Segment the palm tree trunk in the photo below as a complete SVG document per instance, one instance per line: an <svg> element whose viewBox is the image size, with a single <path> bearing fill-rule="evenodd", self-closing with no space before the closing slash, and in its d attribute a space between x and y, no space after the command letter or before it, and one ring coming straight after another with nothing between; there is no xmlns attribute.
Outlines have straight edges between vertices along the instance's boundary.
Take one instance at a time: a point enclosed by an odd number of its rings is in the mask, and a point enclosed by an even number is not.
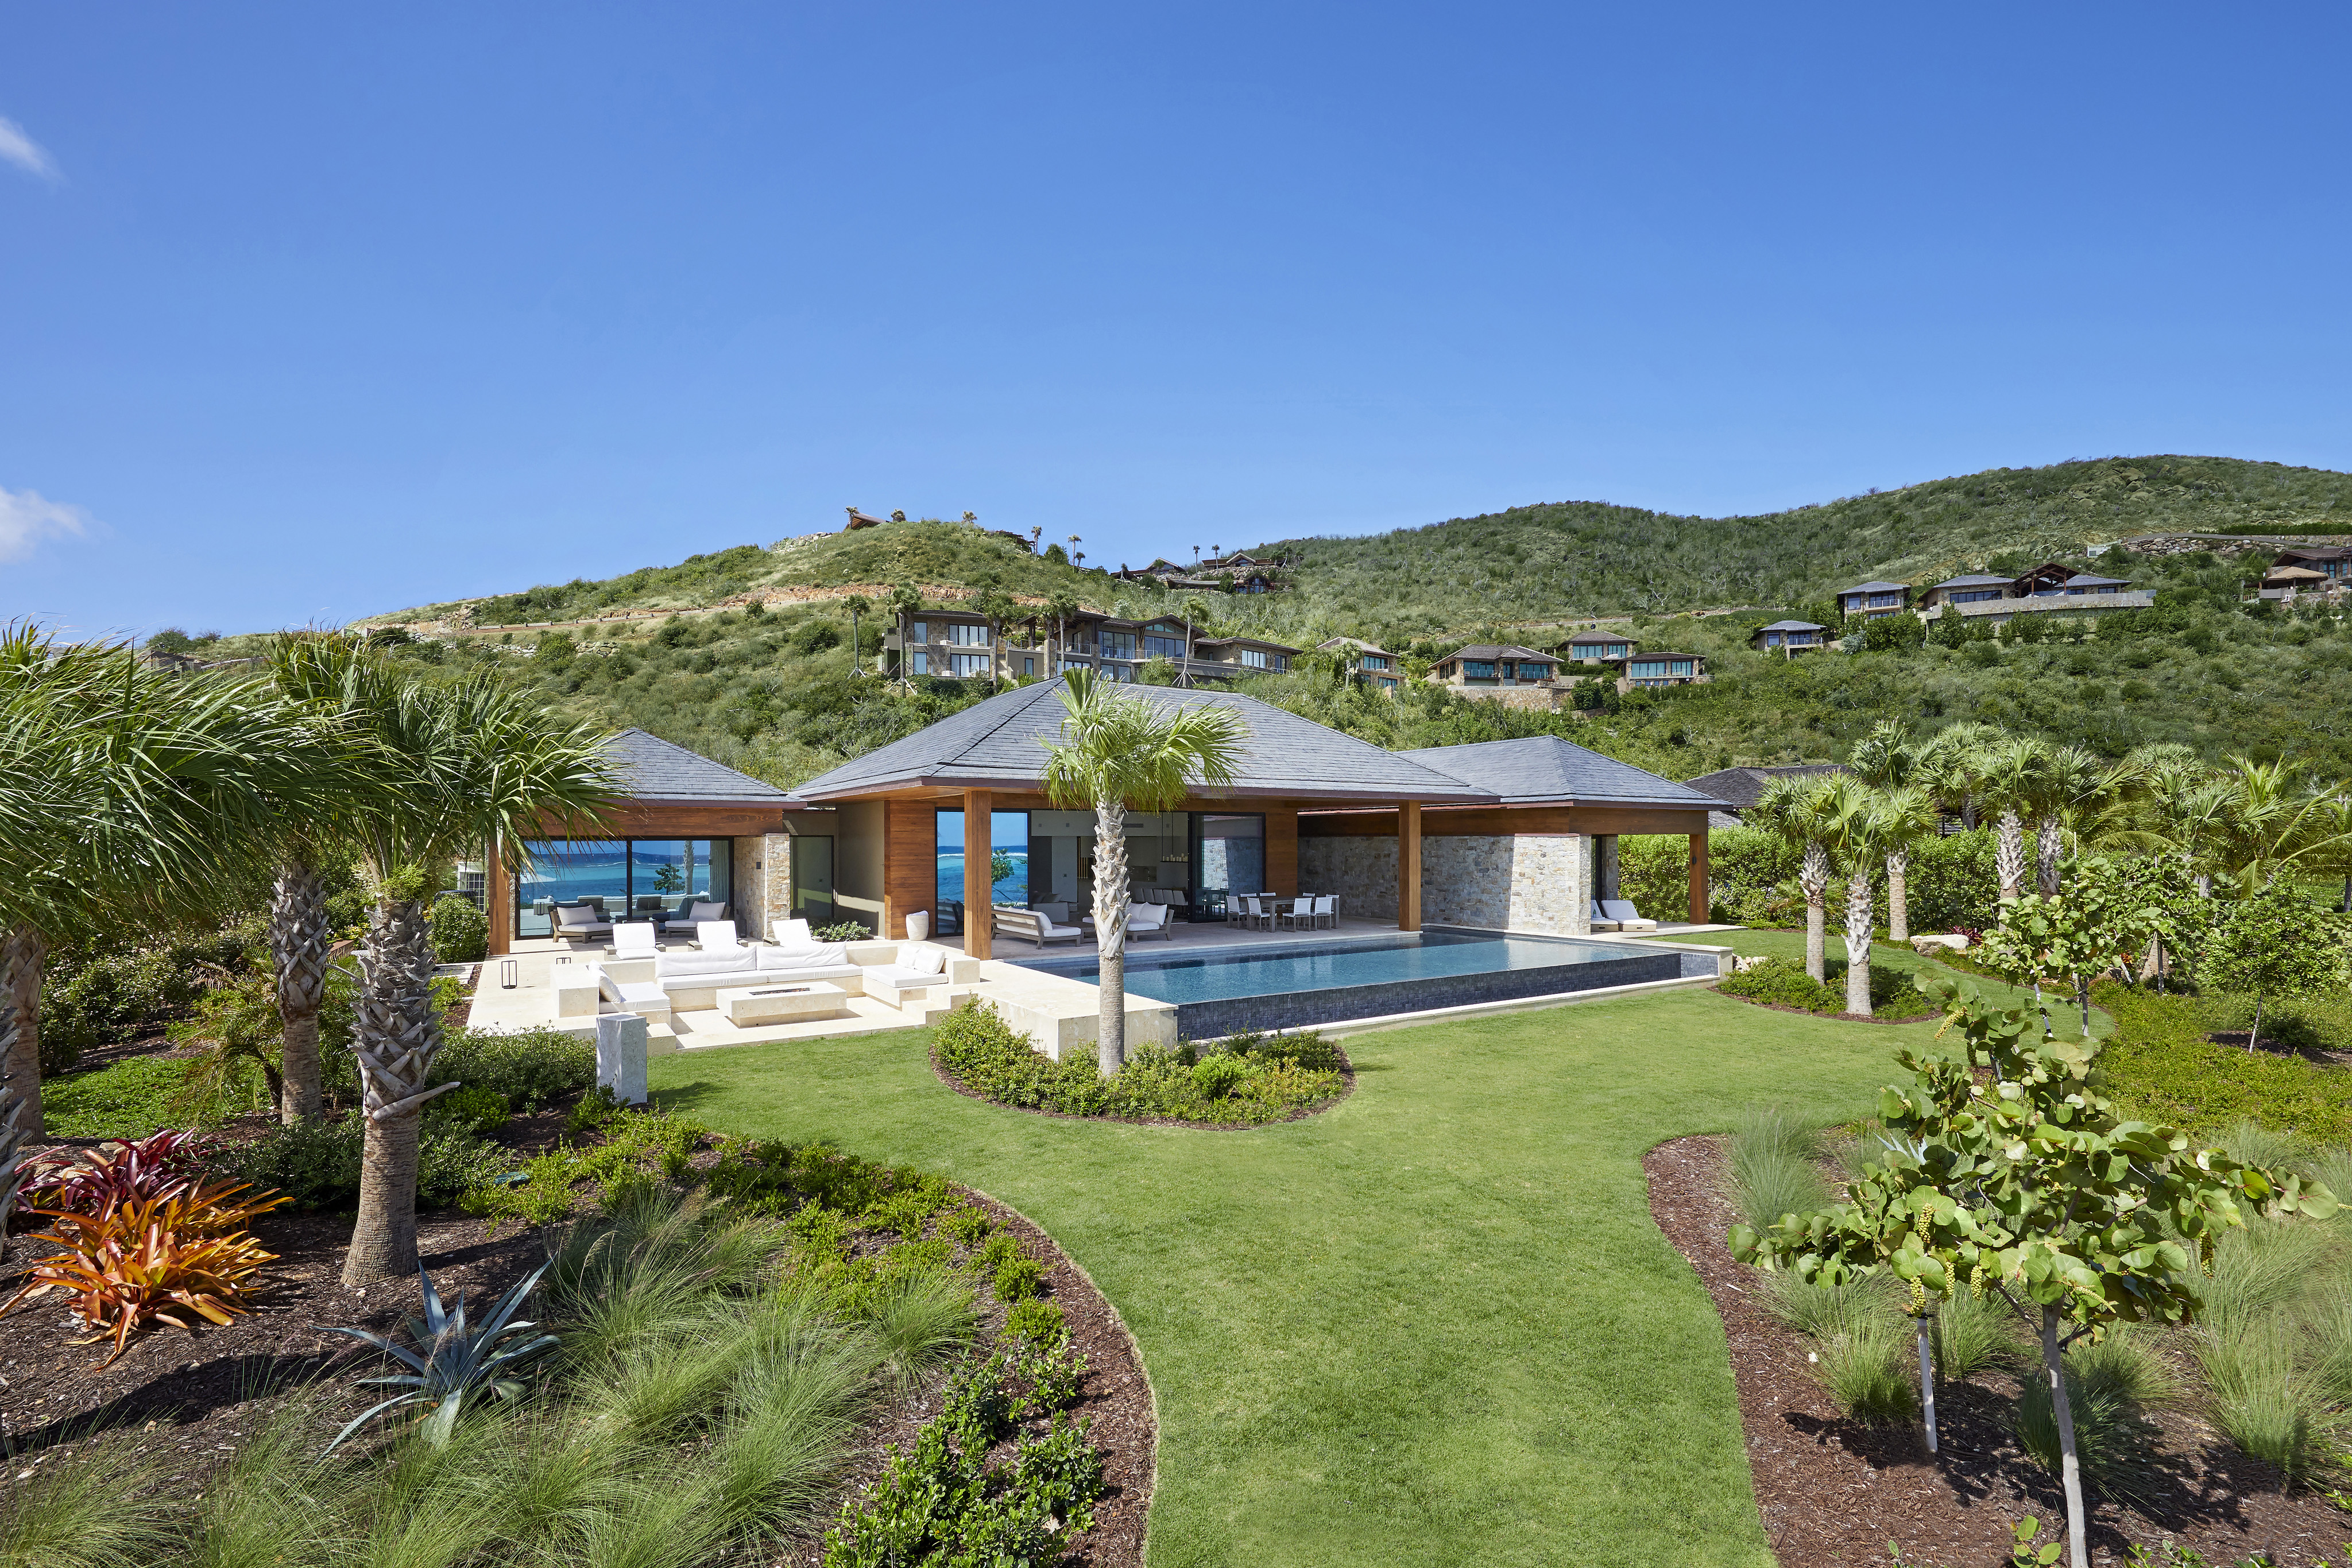
<svg viewBox="0 0 2352 1568"><path fill-rule="evenodd" d="M47 949L47 936L30 925L17 925L0 936L0 1071L24 1107L18 1124L25 1137L45 1136L39 1051L39 998Z"/></svg>
<svg viewBox="0 0 2352 1568"><path fill-rule="evenodd" d="M2037 868L2040 891L2046 897L2056 897L2061 891L2059 877L2063 843L2062 825L2058 817L2054 813L2045 815L2040 820L2037 841Z"/></svg>
<svg viewBox="0 0 2352 1568"><path fill-rule="evenodd" d="M1825 894L1830 870L1826 850L1817 842L1805 845L1800 873L1800 885L1807 903L1807 938L1806 959L1808 974L1817 984L1825 982Z"/></svg>
<svg viewBox="0 0 2352 1568"><path fill-rule="evenodd" d="M2078 1455L2069 1395L2065 1383L2058 1335L2059 1315L2055 1309L2044 1307L2040 1337L2044 1368L2052 1393L2053 1415L2060 1442L2062 1459L2062 1481L2068 1519L2070 1568L2089 1568L2086 1524Z"/></svg>
<svg viewBox="0 0 2352 1568"><path fill-rule="evenodd" d="M1870 965L1873 925L1872 890L1868 877L1859 865L1849 875L1843 938L1848 964L1846 974L1846 1012L1868 1018L1873 1013L1870 993Z"/></svg>
<svg viewBox="0 0 2352 1568"><path fill-rule="evenodd" d="M284 1088L280 1108L282 1119L288 1124L320 1115L321 1109L321 1071L319 1016L324 995L329 945L324 885L317 872L299 857L291 857L281 866L275 883L268 934L276 974L278 1005L282 1022L281 1068Z"/></svg>
<svg viewBox="0 0 2352 1568"><path fill-rule="evenodd" d="M1125 1063L1124 937L1126 933L1129 872L1124 841L1124 806L1115 800L1097 801L1097 839L1094 898L1098 950L1098 1068L1106 1077L1118 1072Z"/></svg>
<svg viewBox="0 0 2352 1568"><path fill-rule="evenodd" d="M442 1040L428 990L436 961L422 902L385 898L371 910L368 946L362 955L362 987L353 1047L363 1083L362 1110L366 1122L358 1218L341 1280L354 1287L416 1270L415 1211L418 1142L424 1104L456 1083L425 1087Z"/></svg>
<svg viewBox="0 0 2352 1568"><path fill-rule="evenodd" d="M2017 810L2011 808L2002 810L1998 820L1996 833L1996 871L1999 886L1999 899L2002 902L2012 901L2021 895L2027 870L2022 822Z"/></svg>
<svg viewBox="0 0 2352 1568"><path fill-rule="evenodd" d="M2248 1050L2251 1054L2258 1044L2263 998L2261 993L2257 992L2256 1006L2249 1039Z"/></svg>
<svg viewBox="0 0 2352 1568"><path fill-rule="evenodd" d="M1889 851L1885 858L1888 891L1889 934L1891 942L1906 945L1909 938L1907 913L1907 845Z"/></svg>

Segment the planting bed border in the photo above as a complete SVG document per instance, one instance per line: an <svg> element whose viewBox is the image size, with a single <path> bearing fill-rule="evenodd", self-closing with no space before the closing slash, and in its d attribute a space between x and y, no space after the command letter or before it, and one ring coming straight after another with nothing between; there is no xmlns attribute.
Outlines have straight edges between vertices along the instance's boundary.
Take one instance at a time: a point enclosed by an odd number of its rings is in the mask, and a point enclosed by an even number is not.
<svg viewBox="0 0 2352 1568"><path fill-rule="evenodd" d="M1933 1010L1899 1017L1878 1015L1863 1016L1849 1012L1822 1013L1725 991L1717 988L1710 988L1717 996L1748 1005L1798 1016L1855 1023L1903 1025L1925 1021L1941 1017L1938 1011Z"/></svg>
<svg viewBox="0 0 2352 1568"><path fill-rule="evenodd" d="M2010 1430L2011 1383L1997 1375L1937 1385L1940 1455L1929 1456L1916 1425L1870 1426L1843 1414L1807 1373L1805 1341L1762 1309L1752 1270L1731 1257L1725 1236L1736 1218L1722 1190L1725 1139L1693 1135L1660 1144L1643 1157L1653 1218L1706 1287L1723 1322L1758 1506L1772 1549L1785 1568L1885 1568L1889 1541L1900 1542L1906 1562L1956 1568L1987 1568L2008 1562L2014 1521L2030 1513L2043 1521L2043 1540L2063 1539L2063 1502L2057 1485L2021 1454ZM2286 1496L2273 1469L2241 1454L2200 1421L2177 1411L2158 1411L2161 1500L2146 1511L2094 1500L2091 1540L2095 1558L2122 1563L2132 1541L2153 1549L2168 1540L2201 1552L2218 1567L2263 1553L2280 1568L2304 1568L2323 1559L2339 1562L2352 1519L2311 1492Z"/></svg>
<svg viewBox="0 0 2352 1568"><path fill-rule="evenodd" d="M1073 1122L1178 1128L1192 1130L1245 1132L1283 1125L1322 1114L1345 1103L1356 1090L1356 1074L1345 1049L1335 1041L1331 1047L1339 1060L1341 1086L1329 1099L1295 1109L1283 1116L1268 1122L1203 1122L1168 1117L1135 1117L1064 1113L1043 1107L1013 1104L982 1094L961 1081L940 1062L935 1043L926 1042L927 1059L939 1081L958 1094L978 1103L1025 1114Z"/></svg>

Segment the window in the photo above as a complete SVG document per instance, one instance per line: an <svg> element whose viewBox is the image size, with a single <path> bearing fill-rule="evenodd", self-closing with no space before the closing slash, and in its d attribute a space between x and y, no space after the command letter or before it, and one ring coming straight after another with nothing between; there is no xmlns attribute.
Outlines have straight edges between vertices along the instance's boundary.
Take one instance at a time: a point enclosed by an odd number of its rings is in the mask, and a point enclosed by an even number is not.
<svg viewBox="0 0 2352 1568"><path fill-rule="evenodd" d="M1464 679L1483 679L1491 680L1496 678L1496 666L1493 661L1481 661L1465 660L1460 663L1459 667Z"/></svg>
<svg viewBox="0 0 2352 1568"><path fill-rule="evenodd" d="M532 868L516 874L516 936L545 936L552 934L552 911L557 905L587 903L611 920L681 913L684 905L698 897L727 903L731 888L732 840L612 840L557 839L528 844Z"/></svg>
<svg viewBox="0 0 2352 1568"><path fill-rule="evenodd" d="M1779 632L1768 632L1765 635L1765 643L1767 647L1782 645L1782 634Z"/></svg>
<svg viewBox="0 0 2352 1568"><path fill-rule="evenodd" d="M1608 657L1612 659L1627 657L1631 651L1629 643L1611 643L1608 650Z"/></svg>
<svg viewBox="0 0 2352 1568"><path fill-rule="evenodd" d="M992 660L989 654L957 653L950 656L951 674L957 677L984 677L991 674Z"/></svg>
<svg viewBox="0 0 2352 1568"><path fill-rule="evenodd" d="M1692 661L1679 660L1673 662L1671 673L1676 676L1688 677L1694 674L1694 664Z"/></svg>
<svg viewBox="0 0 2352 1568"><path fill-rule="evenodd" d="M1142 639L1142 651L1146 658L1179 659L1182 656L1183 647L1181 638L1162 635L1146 634Z"/></svg>
<svg viewBox="0 0 2352 1568"><path fill-rule="evenodd" d="M1106 663L1099 667L1099 674L1103 679L1113 682L1133 682L1133 674L1131 666Z"/></svg>
<svg viewBox="0 0 2352 1568"><path fill-rule="evenodd" d="M1384 688L1394 691L1400 684L1394 677L1382 677L1379 684Z"/></svg>
<svg viewBox="0 0 2352 1568"><path fill-rule="evenodd" d="M1093 667L1089 662L1076 659L1064 658L1059 663L1059 673L1067 673L1073 671L1088 671Z"/></svg>
<svg viewBox="0 0 2352 1568"><path fill-rule="evenodd" d="M1873 607L1900 606L1903 595L1897 593L1877 593L1871 596L1870 602Z"/></svg>
<svg viewBox="0 0 2352 1568"><path fill-rule="evenodd" d="M1382 656L1366 653L1361 660L1362 667L1369 670L1384 671L1390 667L1388 660Z"/></svg>
<svg viewBox="0 0 2352 1568"><path fill-rule="evenodd" d="M1638 660L1632 664L1629 673L1635 679L1664 677L1668 674L1668 662L1658 660Z"/></svg>
<svg viewBox="0 0 2352 1568"><path fill-rule="evenodd" d="M1023 659L1023 674L1027 675L1034 675L1036 672L1036 659L1032 657Z"/></svg>
<svg viewBox="0 0 2352 1568"><path fill-rule="evenodd" d="M929 639L929 630L928 622L915 621L910 623L909 642L918 643L927 643Z"/></svg>
<svg viewBox="0 0 2352 1568"><path fill-rule="evenodd" d="M1521 662L1518 666L1518 677L1524 681L1539 681L1549 678L1551 668L1548 664Z"/></svg>
<svg viewBox="0 0 2352 1568"><path fill-rule="evenodd" d="M1999 590L1980 590L1975 591L1954 592L1950 597L1951 602L1957 603L1974 602L1994 600L2001 597Z"/></svg>
<svg viewBox="0 0 2352 1568"><path fill-rule="evenodd" d="M1245 648L1238 651L1239 662L1245 666L1260 669L1269 668L1269 657L1264 650Z"/></svg>
<svg viewBox="0 0 2352 1568"><path fill-rule="evenodd" d="M965 647L985 647L989 645L988 627L984 624L956 622L947 625L948 640L951 645Z"/></svg>
<svg viewBox="0 0 2352 1568"><path fill-rule="evenodd" d="M930 671L930 655L925 651L919 649L911 652L908 656L910 674L928 674Z"/></svg>
<svg viewBox="0 0 2352 1568"><path fill-rule="evenodd" d="M1103 657L1132 660L1136 653L1136 638L1133 632L1105 630L1099 633L1100 653Z"/></svg>

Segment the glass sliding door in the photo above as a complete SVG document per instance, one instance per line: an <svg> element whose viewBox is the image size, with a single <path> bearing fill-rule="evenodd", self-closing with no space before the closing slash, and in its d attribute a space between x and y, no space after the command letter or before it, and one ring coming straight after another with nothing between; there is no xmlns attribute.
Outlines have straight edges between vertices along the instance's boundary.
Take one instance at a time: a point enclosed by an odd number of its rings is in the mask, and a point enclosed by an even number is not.
<svg viewBox="0 0 2352 1568"><path fill-rule="evenodd" d="M586 904L614 921L677 915L697 899L727 904L731 900L732 840L559 840L541 841L529 845L533 868L517 874L516 936L545 936L552 934L552 911L557 905Z"/></svg>
<svg viewBox="0 0 2352 1568"><path fill-rule="evenodd" d="M808 920L814 927L835 925L833 836L797 834L791 840L791 917Z"/></svg>
<svg viewBox="0 0 2352 1568"><path fill-rule="evenodd" d="M1225 914L1229 896L1265 893L1265 820L1262 814L1196 814L1196 873L1194 902L1197 918L1217 918Z"/></svg>
<svg viewBox="0 0 2352 1568"><path fill-rule="evenodd" d="M960 916L965 900L965 858L968 852L985 852L991 856L992 878L991 903L1019 906L1031 901L1031 875L1029 813L1019 811L993 811L986 846L967 846L965 812L951 809L937 811L936 845L936 893L939 930L943 933L961 929Z"/></svg>

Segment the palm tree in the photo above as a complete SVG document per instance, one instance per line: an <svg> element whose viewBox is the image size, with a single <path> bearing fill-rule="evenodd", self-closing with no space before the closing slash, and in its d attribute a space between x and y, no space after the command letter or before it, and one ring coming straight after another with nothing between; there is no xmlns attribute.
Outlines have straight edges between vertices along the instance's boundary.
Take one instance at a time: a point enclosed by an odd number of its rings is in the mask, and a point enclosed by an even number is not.
<svg viewBox="0 0 2352 1568"><path fill-rule="evenodd" d="M2008 903L2022 895L2028 869L2024 821L2036 813L2046 797L2047 747L2031 737L2007 737L1994 744L1979 759L1977 797L1983 806L1996 813L1996 871L2000 902Z"/></svg>
<svg viewBox="0 0 2352 1568"><path fill-rule="evenodd" d="M1928 750L1915 744L1901 721L1883 720L1849 751L1848 768L1854 776L1887 792L1890 831L1885 853L1890 941L1907 944L1907 860L1912 844L1937 832L1940 821L1935 797L1922 780L1928 772Z"/></svg>
<svg viewBox="0 0 2352 1568"><path fill-rule="evenodd" d="M1054 622L1055 628L1055 646L1048 650L1047 675L1059 674L1067 657L1067 622L1080 612L1082 606L1076 598L1065 590L1056 590L1047 596L1043 613Z"/></svg>
<svg viewBox="0 0 2352 1568"><path fill-rule="evenodd" d="M2234 789L2234 809L2222 838L2223 866L2247 894L2261 890L2325 840L2326 794L2300 791L2298 768L2284 761L2264 764L2242 756L2231 756L2225 777Z"/></svg>
<svg viewBox="0 0 2352 1568"><path fill-rule="evenodd" d="M2344 892L2339 909L2352 914L2352 781L2340 781L2322 798L2313 813L2314 845L2306 858L2307 867L2316 873L2344 879Z"/></svg>
<svg viewBox="0 0 2352 1568"><path fill-rule="evenodd" d="M424 911L432 881L424 870L486 845L527 856L527 844L552 831L590 831L615 802L616 786L601 732L562 724L530 697L488 674L438 686L395 675L355 637L305 640L278 666L278 679L314 711L331 711L372 744L400 786L355 814L349 829L373 888L353 1045L361 1071L365 1126L358 1220L341 1277L353 1287L413 1272L416 1266L415 1201L422 1113L426 1103L457 1084L427 1084L442 1040L428 988L436 963Z"/></svg>
<svg viewBox="0 0 2352 1568"><path fill-rule="evenodd" d="M1798 882L1807 905L1806 966L1808 974L1817 984L1825 982L1825 894L1832 870L1826 821L1822 809L1827 783L1822 776L1776 778L1767 787L1755 806L1741 813L1743 823L1764 830L1801 851Z"/></svg>
<svg viewBox="0 0 2352 1568"><path fill-rule="evenodd" d="M2123 789L2129 776L2126 768L2110 766L2079 747L2065 746L2046 748L2035 791L2037 810L2036 864L2039 891L2046 897L2056 897L2060 891L2060 870L2067 825L2079 825Z"/></svg>
<svg viewBox="0 0 2352 1568"><path fill-rule="evenodd" d="M871 608L871 602L865 595L853 593L845 597L843 602L848 612L852 622L852 666L850 674L854 677L862 674L861 664L862 652L859 637L859 617L862 612Z"/></svg>
<svg viewBox="0 0 2352 1568"><path fill-rule="evenodd" d="M1970 722L1948 727L1922 748L1910 778L1929 789L1943 814L1958 818L1966 828L1972 831L1979 825L1978 792L1986 758L2002 737L2000 730L1990 725Z"/></svg>
<svg viewBox="0 0 2352 1568"><path fill-rule="evenodd" d="M0 1051L9 1092L23 1103L15 1124L24 1136L42 1134L38 995L48 952L58 940L110 938L217 917L226 900L254 879L265 863L257 852L279 808L304 800L320 781L352 761L345 752L255 682L178 678L142 665L128 647L113 644L62 645L27 622L0 631Z"/></svg>
<svg viewBox="0 0 2352 1568"><path fill-rule="evenodd" d="M893 610L894 624L900 636L899 676L901 686L910 690L911 659L907 637L910 616L921 609L922 597L919 590L909 584L898 584L890 591L889 601Z"/></svg>
<svg viewBox="0 0 2352 1568"><path fill-rule="evenodd" d="M1873 873L1903 829L1897 822L1886 792L1852 774L1832 777L1819 791L1812 809L1821 824L1824 846L1845 874L1847 892L1843 936L1847 959L1846 1012L1870 1016L1870 957L1874 927L1872 886Z"/></svg>
<svg viewBox="0 0 2352 1568"><path fill-rule="evenodd" d="M1123 964L1129 888L1123 823L1128 810L1158 812L1178 810L1192 785L1230 786L1246 732L1234 711L1214 701L1190 706L1132 696L1084 671L1072 671L1059 695L1066 714L1058 739L1045 741L1045 794L1060 809L1093 809L1096 820L1095 913L1099 962L1098 1067L1108 1076L1125 1065Z"/></svg>

